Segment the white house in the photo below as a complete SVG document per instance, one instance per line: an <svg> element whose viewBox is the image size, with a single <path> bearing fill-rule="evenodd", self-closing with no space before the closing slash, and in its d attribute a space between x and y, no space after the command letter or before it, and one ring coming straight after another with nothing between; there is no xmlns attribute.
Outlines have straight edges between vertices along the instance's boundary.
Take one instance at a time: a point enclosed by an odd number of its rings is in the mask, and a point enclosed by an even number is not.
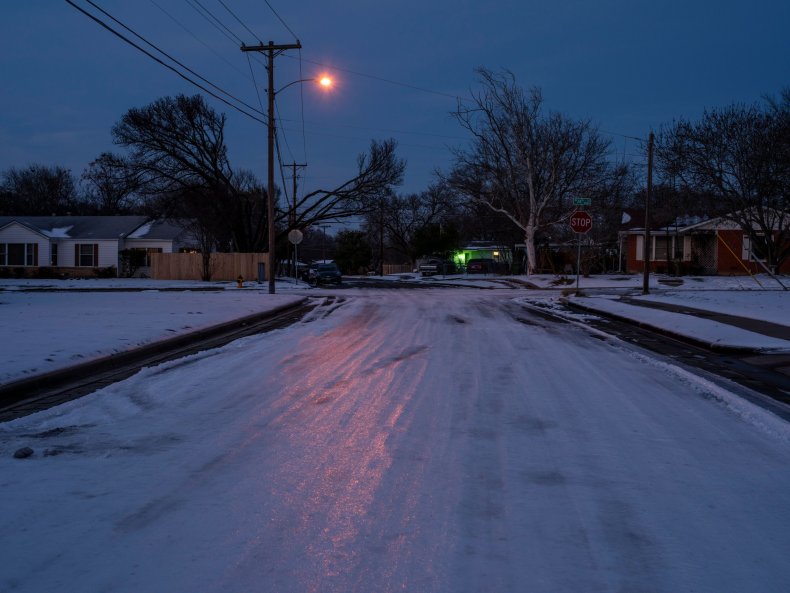
<svg viewBox="0 0 790 593"><path fill-rule="evenodd" d="M160 252L176 252L192 246L184 238L188 235L181 227L163 220L152 220L143 216L0 216L0 268L22 268L21 273L35 272L27 268L66 268L75 275L94 275L98 270L114 268L116 275L121 268L121 252L125 250L139 250L145 252L147 261L149 253Z"/></svg>

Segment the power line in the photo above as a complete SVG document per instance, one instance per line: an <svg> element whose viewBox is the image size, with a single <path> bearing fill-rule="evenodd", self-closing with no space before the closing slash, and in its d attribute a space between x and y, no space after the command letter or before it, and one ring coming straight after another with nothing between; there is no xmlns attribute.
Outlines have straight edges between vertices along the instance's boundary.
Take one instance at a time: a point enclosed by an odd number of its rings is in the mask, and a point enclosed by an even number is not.
<svg viewBox="0 0 790 593"><path fill-rule="evenodd" d="M214 24L215 28L221 27L219 30L232 41L236 42L243 45L243 41L232 31L217 17L198 0L185 0L189 5L211 23ZM198 9L195 5L196 5L200 8Z"/></svg>
<svg viewBox="0 0 790 593"><path fill-rule="evenodd" d="M208 94L250 118L261 123L265 123L265 121L251 114L187 76L182 72L170 65L166 63L137 44L133 41L114 29L103 21L75 4L72 0L64 0L71 6L107 30L161 65L170 70L188 82L199 88ZM205 81L216 89L237 101L234 96L209 82ZM168 54L156 48L163 56ZM259 113L255 108L254 112ZM247 104L240 101L243 105Z"/></svg>
<svg viewBox="0 0 790 593"><path fill-rule="evenodd" d="M261 108L261 113L264 113L264 108L260 94L258 84L253 71L248 51L244 53L247 58L253 84L255 89L259 104Z"/></svg>
<svg viewBox="0 0 790 593"><path fill-rule="evenodd" d="M263 43L259 37L233 12L225 3L223 0L217 0L236 20L240 24L260 43Z"/></svg>
<svg viewBox="0 0 790 593"><path fill-rule="evenodd" d="M197 7L193 4L191 0L185 0L186 3L202 17L210 24L235 45L238 42L222 28L216 24L217 23L204 13Z"/></svg>
<svg viewBox="0 0 790 593"><path fill-rule="evenodd" d="M282 124L283 120L280 116L279 109L276 102L274 102L277 119L279 124L276 129L279 129L283 127ZM295 162L295 158L293 153L287 140L287 136L283 135L284 142L292 161Z"/></svg>
<svg viewBox="0 0 790 593"><path fill-rule="evenodd" d="M461 97L438 91L436 91L422 87L381 77L330 65L320 62L304 58L299 58L309 63L333 70L347 73L362 77L367 78L410 89L426 93L462 101L466 100ZM292 56L285 56L295 60Z"/></svg>
<svg viewBox="0 0 790 593"><path fill-rule="evenodd" d="M287 205L289 202L287 191L287 185L285 181L284 170L284 166L280 150L278 135L276 129L275 131L274 140L276 151L278 166L280 173L282 184L281 189L285 198Z"/></svg>
<svg viewBox="0 0 790 593"><path fill-rule="evenodd" d="M163 50L140 35L97 5L91 0L84 0L89 4L116 23L152 48L157 51L189 72L218 91L223 93L237 102L254 111L257 109L219 87L190 68ZM259 113L263 116L263 111Z"/></svg>
<svg viewBox="0 0 790 593"><path fill-rule="evenodd" d="M297 42L299 38L277 12L272 6L268 0L264 0L266 4L270 9L273 13L283 25L291 34Z"/></svg>
<svg viewBox="0 0 790 593"><path fill-rule="evenodd" d="M381 77L331 65L321 62L304 58L300 55L299 59L312 64L333 70L339 71L366 78L426 93L449 98L462 102L468 101L467 99L451 94L422 87L415 85ZM598 131L608 135L617 136L642 142L646 142L645 138L599 129ZM295 60L292 56L285 56Z"/></svg>
<svg viewBox="0 0 790 593"><path fill-rule="evenodd" d="M645 142L645 139L643 138L623 134L599 129L598 131L605 134L609 135L622 137L628 139L637 140L635 141Z"/></svg>
<svg viewBox="0 0 790 593"><path fill-rule="evenodd" d="M175 17L154 0L150 0L151 3L177 24L187 33L204 46L216 56L223 61L229 66L238 72L241 76L247 77L246 73L224 57L207 43L196 35Z"/></svg>
<svg viewBox="0 0 790 593"><path fill-rule="evenodd" d="M154 49L219 92L224 94L253 112L263 116L263 109L259 110L216 85L134 31L90 0L85 0L89 4ZM236 110L261 123L265 122L205 88L176 69L157 58L95 17L79 7L70 0L65 0L72 6L120 38L192 84ZM328 65L324 63L304 58L300 50L299 58L300 78L302 74L302 62L307 62L334 70L426 93L462 101L463 99L455 95L429 89L415 85L343 68ZM191 7L216 28L231 42L241 42L240 38L203 4L198 0L185 0ZM422 132L412 132L401 130L378 129L377 131L399 134L409 134L447 138L455 140L464 140L463 138ZM306 123L304 119L304 90L300 86L300 95L302 127L301 131L306 161ZM217 0L251 35L260 40L258 36L239 18L223 0ZM209 49L214 51L153 0L153 4ZM642 142L643 138L599 129L602 133ZM248 61L259 104L263 105L251 65ZM268 1L266 3L275 15L290 32L294 34ZM403 144L408 146L434 149L436 147ZM360 129L376 129L349 125L344 127ZM221 58L241 73L239 69L217 54Z"/></svg>
<svg viewBox="0 0 790 593"><path fill-rule="evenodd" d="M304 87L300 83L299 87L300 93L300 102L301 124L302 132L304 161L307 162L307 148L305 128L304 105ZM304 78L302 67L302 60L301 47L299 50L299 76L300 80Z"/></svg>

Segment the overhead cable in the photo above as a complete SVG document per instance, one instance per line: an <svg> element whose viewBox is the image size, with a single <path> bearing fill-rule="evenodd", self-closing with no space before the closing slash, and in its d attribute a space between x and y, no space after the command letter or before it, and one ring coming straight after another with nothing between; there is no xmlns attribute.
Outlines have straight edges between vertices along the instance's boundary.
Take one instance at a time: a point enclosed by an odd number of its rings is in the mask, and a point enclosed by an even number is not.
<svg viewBox="0 0 790 593"><path fill-rule="evenodd" d="M177 75L205 92L215 98L250 118L261 123L265 124L265 121L248 112L219 95L187 76L182 72L170 65L166 63L140 46L130 39L114 29L106 23L77 5L71 0L64 0L71 6L107 30L161 65L177 74ZM235 100L238 100L230 94L211 83L206 81L211 86ZM253 112L264 115L253 108ZM240 101L238 101L244 105L247 104ZM165 55L165 53L156 49ZM200 78L205 81L201 76Z"/></svg>

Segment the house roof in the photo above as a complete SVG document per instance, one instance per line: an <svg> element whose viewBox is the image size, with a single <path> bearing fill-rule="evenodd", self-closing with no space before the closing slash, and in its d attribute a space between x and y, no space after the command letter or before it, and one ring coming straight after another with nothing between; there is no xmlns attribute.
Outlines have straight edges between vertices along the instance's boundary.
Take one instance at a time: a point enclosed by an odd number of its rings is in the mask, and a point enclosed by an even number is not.
<svg viewBox="0 0 790 593"><path fill-rule="evenodd" d="M55 238L87 239L100 240L114 240L122 238L149 220L144 216L1 216L0 221L0 228L13 222L17 222L48 237Z"/></svg>
<svg viewBox="0 0 790 593"><path fill-rule="evenodd" d="M128 239L163 240L174 240L187 234L183 225L180 225L176 222L160 219L155 220L147 220L127 236Z"/></svg>
<svg viewBox="0 0 790 593"><path fill-rule="evenodd" d="M10 220L8 221L2 220L7 217L0 217L0 231L8 227L13 224L17 224L24 227L32 232L45 237L50 237L50 235L45 233L40 229L33 226L23 221L19 220Z"/></svg>
<svg viewBox="0 0 790 593"><path fill-rule="evenodd" d="M0 230L12 223L17 223L43 236L50 238L104 240L131 239L173 241L185 235L184 228L175 222L164 220L152 220L145 216L0 216Z"/></svg>
<svg viewBox="0 0 790 593"><path fill-rule="evenodd" d="M691 215L687 214L670 221L664 221L651 220L651 232L657 232L686 233L707 231L741 229L740 224L730 218L723 216L709 216L702 214ZM634 234L644 231L644 211L637 209L624 209L620 234ZM774 228L778 228L779 216L785 213L778 212L773 218L777 223ZM747 209L738 213L748 213Z"/></svg>

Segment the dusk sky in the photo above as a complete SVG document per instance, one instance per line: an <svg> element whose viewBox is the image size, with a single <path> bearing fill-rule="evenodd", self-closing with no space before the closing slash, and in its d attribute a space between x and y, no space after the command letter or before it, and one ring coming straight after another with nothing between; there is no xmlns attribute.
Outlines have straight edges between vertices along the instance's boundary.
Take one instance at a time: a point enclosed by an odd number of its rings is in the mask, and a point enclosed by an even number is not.
<svg viewBox="0 0 790 593"><path fill-rule="evenodd" d="M268 0L281 19L261 0L93 0L95 4L208 80L260 110L250 64L265 106L265 74L262 55L249 62L237 41L291 43L298 37L304 49L277 57L275 72L283 161L309 164L300 172L302 189L331 188L354 174L357 156L375 139L396 138L408 168L402 192L417 192L431 184L435 168L446 169L451 161L449 146L463 146L467 137L449 113L478 86L475 68L510 69L521 86L542 88L547 108L594 121L613 140L613 159L639 153L639 145L625 136L642 136L677 117L697 118L705 109L740 102L751 103L790 86L790 3L785 0L722 1L566 0L505 0L484 2L465 0L342 1ZM201 91L105 30L62 0L3 2L0 35L3 89L0 95L0 170L35 163L66 166L77 176L100 152L114 150L109 129L130 107L141 107L160 97ZM209 104L227 114L227 140L232 165L250 169L265 180L266 127L208 96ZM329 72L337 83L328 94L309 84L286 84ZM81 8L100 15L86 0L74 0ZM199 13L203 6L229 30Z"/></svg>

